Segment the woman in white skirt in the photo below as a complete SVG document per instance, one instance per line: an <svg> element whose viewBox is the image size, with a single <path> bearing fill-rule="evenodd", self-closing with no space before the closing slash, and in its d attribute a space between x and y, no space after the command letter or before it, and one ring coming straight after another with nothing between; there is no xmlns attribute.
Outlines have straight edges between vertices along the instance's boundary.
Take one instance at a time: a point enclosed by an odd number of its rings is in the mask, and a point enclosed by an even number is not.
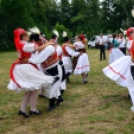
<svg viewBox="0 0 134 134"><path fill-rule="evenodd" d="M112 80L116 82L119 85L123 87L129 88L128 89L133 105L131 109L134 113L134 40L133 42L134 38L134 28L130 27L126 32L126 34L129 40L128 40L127 44L127 48L129 52L129 54L130 54L132 55L125 56L117 60L113 63L106 67L102 70L104 74Z"/></svg>
<svg viewBox="0 0 134 134"><path fill-rule="evenodd" d="M132 27L130 27L127 31L126 33L129 35L129 39L130 37L133 41L130 49L131 58L132 62L130 66L130 68L128 72L127 78L126 82L127 80L126 84L127 82L127 87L129 91L130 96L132 101L133 107L132 105L131 109L134 113L134 28Z"/></svg>
<svg viewBox="0 0 134 134"><path fill-rule="evenodd" d="M126 82L127 76L130 66L131 62L132 63L130 54L132 53L130 52L133 41L131 37L130 36L131 29L128 29L126 32L126 33L128 40L126 46L128 51L128 55L122 57L118 59L104 68L103 70L102 68L102 71L104 74L105 75L113 81L114 81L119 85L123 87L127 87L127 83Z"/></svg>
<svg viewBox="0 0 134 134"><path fill-rule="evenodd" d="M110 41L109 39L109 43L113 44L112 45L110 50L109 51L109 59L108 63L110 64L119 58L124 57L122 56L126 56L121 52L123 51L119 51L121 50L117 47L119 47L119 44L116 38L116 34L113 34L112 38L113 37Z"/></svg>
<svg viewBox="0 0 134 134"><path fill-rule="evenodd" d="M15 90L19 92L20 91L24 90L25 92L25 93L22 100L21 107L18 113L19 115L23 115L25 117L29 117L28 113L27 115L26 112L26 107L29 101L30 101L30 105L31 107L30 111L30 115L34 114L37 115L42 114L36 108L37 97L38 89L39 89L43 86L44 87L48 87L52 84L54 80L52 77L44 75L41 71L40 72L35 64L29 64L27 63L27 59L31 57L32 52L34 52L38 50L42 50L47 46L45 45L38 47L36 44L32 43L28 43L29 38L28 34L25 30L21 28L18 28L14 30L14 42L19 56L17 61L13 63L13 64L10 70L10 81L7 87L10 90Z"/></svg>

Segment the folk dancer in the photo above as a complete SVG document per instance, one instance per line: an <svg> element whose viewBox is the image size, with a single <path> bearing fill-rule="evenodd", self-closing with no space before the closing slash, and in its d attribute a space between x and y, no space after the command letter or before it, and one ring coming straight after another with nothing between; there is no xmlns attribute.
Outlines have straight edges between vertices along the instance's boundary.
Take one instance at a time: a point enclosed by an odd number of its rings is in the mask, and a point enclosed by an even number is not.
<svg viewBox="0 0 134 134"><path fill-rule="evenodd" d="M104 68L103 70L102 68L102 71L104 74L105 75L113 81L114 81L119 85L123 87L127 87L127 82L126 84L127 80L126 82L128 72L130 67L131 61L131 50L130 52L132 44L133 41L131 36L130 35L130 34L133 29L134 28L129 27L131 28L127 28L129 29L125 31L124 34L126 34L128 39L126 46L128 51L129 55L124 56L118 59Z"/></svg>
<svg viewBox="0 0 134 134"><path fill-rule="evenodd" d="M69 46L76 49L75 50L76 52L80 52L80 56L78 56L75 58L74 65L74 74L81 74L83 79L82 82L82 84L87 83L87 79L88 73L90 70L90 66L88 56L86 52L85 47L83 43L84 43L84 36L81 34L77 36L76 39L76 43L75 41L74 45Z"/></svg>
<svg viewBox="0 0 134 134"><path fill-rule="evenodd" d="M15 90L19 92L20 91L24 90L25 92L25 93L22 100L21 107L18 113L19 115L23 115L25 117L29 117L28 113L27 115L26 112L26 107L30 99L30 104L31 108L30 111L30 115L34 114L37 115L41 114L41 112L37 110L36 105L37 101L37 97L38 89L40 89L42 86L46 88L50 86L53 82L54 80L51 76L47 76L40 72L35 64L29 64L26 62L29 57L30 59L32 52L33 52L44 49L45 47L45 45L38 47L36 44L32 43L28 43L29 38L28 34L25 30L21 28L18 28L14 30L14 43L16 47L16 49L18 53L18 60L15 62L13 64L10 70L10 82L7 87L10 90Z"/></svg>
<svg viewBox="0 0 134 134"><path fill-rule="evenodd" d="M108 63L110 64L119 58L123 57L124 56L125 56L121 50L119 48L119 44L117 39L116 38L116 34L113 34L112 39L109 39L109 41L111 44L111 49L109 51L109 59Z"/></svg>
<svg viewBox="0 0 134 134"><path fill-rule="evenodd" d="M80 55L80 52L75 52L74 49L71 48L70 46L71 46L69 37L68 37L66 32L63 32L63 36L62 34L63 38L62 50L63 54L63 62L67 76L67 82L70 82L69 77L72 73L73 71L73 66L72 59L70 58L74 57L78 57L76 56Z"/></svg>
<svg viewBox="0 0 134 134"><path fill-rule="evenodd" d="M60 90L61 94L62 95L66 89L66 78L67 74L66 74L64 65L62 59L62 49L60 45L58 43L58 39L59 35L58 31L54 30L53 31L53 35L51 37L50 42L54 43L56 50L58 56L59 64L62 70L62 78L60 86ZM57 104L57 106L61 103L57 101L56 106Z"/></svg>
<svg viewBox="0 0 134 134"><path fill-rule="evenodd" d="M41 66L44 72L45 73L51 76L56 76L54 77L58 79L56 81L50 88L46 88L45 91L45 95L49 100L49 107L47 111L49 112L55 109L56 103L59 103L63 102L63 98L61 96L60 89L60 85L62 77L62 72L61 68L58 63L58 56L56 50L55 45L51 43L53 45L49 45L36 56L31 56L33 57L29 58L29 63L40 64L41 64ZM36 38L36 42L39 43L40 41L39 36L37 40ZM55 41L56 43L56 38ZM34 38L33 39L34 41ZM56 99L56 102L55 101Z"/></svg>
<svg viewBox="0 0 134 134"><path fill-rule="evenodd" d="M134 28L132 27L131 27L124 33L126 33L128 40L127 44L127 48L129 52L130 55L126 56L123 57L117 60L102 70L104 74L112 80L116 82L119 85L123 87L124 87L128 88L129 94L132 101L133 105L131 108L131 109L134 113L134 62L133 64L134 60L133 61L134 57Z"/></svg>

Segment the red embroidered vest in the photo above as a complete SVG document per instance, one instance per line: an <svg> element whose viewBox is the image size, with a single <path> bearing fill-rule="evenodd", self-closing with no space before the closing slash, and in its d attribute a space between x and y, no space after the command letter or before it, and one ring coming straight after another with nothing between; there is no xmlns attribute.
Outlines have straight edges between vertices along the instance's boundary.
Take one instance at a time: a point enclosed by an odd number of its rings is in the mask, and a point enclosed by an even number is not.
<svg viewBox="0 0 134 134"><path fill-rule="evenodd" d="M55 50L54 54L53 54L46 59L42 64L44 68L46 68L55 63L58 61L58 56L56 51Z"/></svg>
<svg viewBox="0 0 134 134"><path fill-rule="evenodd" d="M65 44L62 46L63 56L68 56L69 57L70 56L66 50L65 47L66 47Z"/></svg>

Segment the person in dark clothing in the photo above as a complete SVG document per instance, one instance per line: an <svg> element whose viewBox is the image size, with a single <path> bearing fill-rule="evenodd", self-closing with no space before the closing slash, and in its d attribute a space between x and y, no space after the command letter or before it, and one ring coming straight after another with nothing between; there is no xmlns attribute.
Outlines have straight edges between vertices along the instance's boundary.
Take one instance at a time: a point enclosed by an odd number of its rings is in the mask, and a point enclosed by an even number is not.
<svg viewBox="0 0 134 134"><path fill-rule="evenodd" d="M102 56L104 61L106 58L105 47L106 39L104 38L102 33L100 33L100 40L99 44L100 50L100 60L102 60Z"/></svg>

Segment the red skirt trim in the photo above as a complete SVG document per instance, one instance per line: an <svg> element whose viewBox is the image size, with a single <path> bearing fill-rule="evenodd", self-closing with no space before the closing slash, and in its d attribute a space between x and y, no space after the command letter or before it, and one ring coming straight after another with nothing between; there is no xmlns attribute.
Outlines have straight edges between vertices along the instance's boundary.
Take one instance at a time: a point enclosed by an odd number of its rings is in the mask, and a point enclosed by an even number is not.
<svg viewBox="0 0 134 134"><path fill-rule="evenodd" d="M75 68L77 69L81 69L87 67L89 67L89 65L85 65L85 66Z"/></svg>
<svg viewBox="0 0 134 134"><path fill-rule="evenodd" d="M117 74L122 78L126 80L127 79L123 76L118 72L117 72L109 65L108 67L116 74Z"/></svg>
<svg viewBox="0 0 134 134"><path fill-rule="evenodd" d="M13 71L14 69L17 64L20 64L19 60L18 60L14 62L11 67L10 72L10 77L15 84L20 88L22 87L17 83L17 79L16 81L13 74ZM38 69L37 65L33 64L30 65L32 65L37 69Z"/></svg>

